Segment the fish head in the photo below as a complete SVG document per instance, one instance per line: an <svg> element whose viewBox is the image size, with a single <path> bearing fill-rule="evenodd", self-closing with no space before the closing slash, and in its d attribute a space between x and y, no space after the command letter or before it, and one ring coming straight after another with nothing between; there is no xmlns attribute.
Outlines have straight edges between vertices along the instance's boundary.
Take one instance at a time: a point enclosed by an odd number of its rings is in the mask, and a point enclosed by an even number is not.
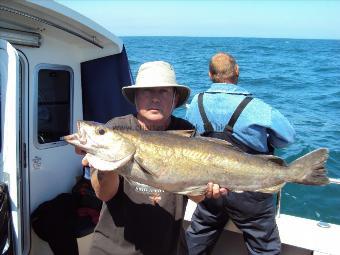
<svg viewBox="0 0 340 255"><path fill-rule="evenodd" d="M131 143L125 138L121 136L118 132L109 128L102 124L96 122L88 121L77 121L77 133L72 134L67 136L64 136L63 139L70 144L75 146L88 153L100 158L100 159L112 162L117 161L132 155L135 153L135 146Z"/></svg>

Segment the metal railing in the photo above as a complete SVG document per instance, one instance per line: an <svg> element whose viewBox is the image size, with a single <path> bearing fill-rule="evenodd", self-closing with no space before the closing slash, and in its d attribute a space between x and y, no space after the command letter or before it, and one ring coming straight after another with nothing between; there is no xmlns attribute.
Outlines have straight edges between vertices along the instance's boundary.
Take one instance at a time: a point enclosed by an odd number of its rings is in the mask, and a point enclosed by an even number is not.
<svg viewBox="0 0 340 255"><path fill-rule="evenodd" d="M335 184L339 185L340 183L340 179L333 178L329 178L330 182L330 184Z"/></svg>
<svg viewBox="0 0 340 255"><path fill-rule="evenodd" d="M277 218L280 214L281 206L281 195L282 189L277 193L276 198L276 216ZM334 178L329 178L329 184L333 184L340 185L340 179Z"/></svg>

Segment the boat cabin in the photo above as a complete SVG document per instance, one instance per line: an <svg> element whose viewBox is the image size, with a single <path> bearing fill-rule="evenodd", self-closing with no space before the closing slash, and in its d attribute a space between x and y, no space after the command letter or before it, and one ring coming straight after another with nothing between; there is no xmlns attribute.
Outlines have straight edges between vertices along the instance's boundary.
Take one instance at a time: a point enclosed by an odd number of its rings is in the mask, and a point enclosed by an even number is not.
<svg viewBox="0 0 340 255"><path fill-rule="evenodd" d="M52 1L14 1L0 0L0 51L1 123L0 180L8 184L10 194L16 249L17 254L49 254L45 251L43 243L31 229L30 214L42 203L62 193L69 192L76 182L76 177L82 174L81 157L75 153L73 148L59 138L72 133L76 130L76 121L82 119L104 122L115 116L131 113L134 108L125 101L121 94L121 87L130 84L132 79L126 54L123 43L120 39L94 22L72 10Z"/></svg>

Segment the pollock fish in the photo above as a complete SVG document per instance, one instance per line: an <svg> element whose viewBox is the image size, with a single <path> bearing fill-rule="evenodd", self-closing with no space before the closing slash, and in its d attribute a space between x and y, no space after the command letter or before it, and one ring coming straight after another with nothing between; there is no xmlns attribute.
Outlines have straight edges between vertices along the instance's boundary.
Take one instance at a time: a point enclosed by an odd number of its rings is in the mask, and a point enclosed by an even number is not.
<svg viewBox="0 0 340 255"><path fill-rule="evenodd" d="M87 152L86 157L92 167L104 171L115 171L128 180L148 185L166 191L180 194L193 195L204 194L208 182L212 182L233 191L239 192L246 191L253 191L271 193L277 192L287 182L310 185L325 185L329 183L325 166L328 156L328 148L320 148L297 159L288 165L281 158L270 155L251 155L243 152L223 140L203 137L190 137L190 131L148 131L121 129L112 129L98 123L85 121L78 121L78 132L64 137L65 141Z"/></svg>

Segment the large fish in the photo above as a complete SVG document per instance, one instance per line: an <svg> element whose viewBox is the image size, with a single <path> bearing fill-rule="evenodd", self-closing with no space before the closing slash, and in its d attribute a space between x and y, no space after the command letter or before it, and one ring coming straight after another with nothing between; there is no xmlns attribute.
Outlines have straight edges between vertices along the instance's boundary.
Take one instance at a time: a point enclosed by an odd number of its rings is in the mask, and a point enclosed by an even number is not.
<svg viewBox="0 0 340 255"><path fill-rule="evenodd" d="M134 181L167 191L181 194L196 195L205 193L207 182L212 182L233 191L255 191L271 193L276 192L287 182L311 185L324 185L330 183L326 174L325 163L328 157L328 149L320 148L301 157L288 165L279 157L268 155L251 155L241 151L224 141L211 138L189 137L187 131L136 131L124 129L112 129L98 123L82 121L78 121L78 133L63 137L65 141L87 152L86 156L91 166L101 170L114 170L128 180Z"/></svg>

